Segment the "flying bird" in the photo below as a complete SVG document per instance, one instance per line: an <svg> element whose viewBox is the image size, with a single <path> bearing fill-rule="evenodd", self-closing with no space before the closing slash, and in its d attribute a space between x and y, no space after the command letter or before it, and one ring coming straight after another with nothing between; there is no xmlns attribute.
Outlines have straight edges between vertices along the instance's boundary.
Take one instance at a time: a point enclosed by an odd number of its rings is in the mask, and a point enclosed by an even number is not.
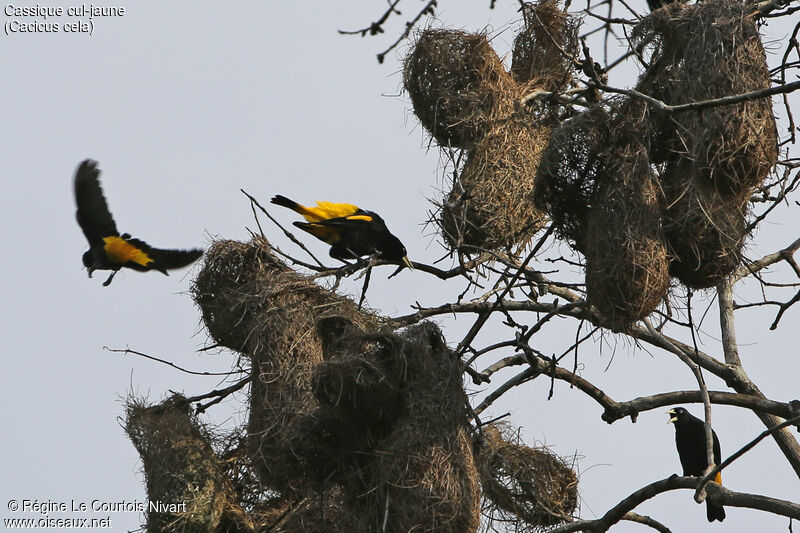
<svg viewBox="0 0 800 533"><path fill-rule="evenodd" d="M684 476L702 476L707 466L706 440L704 422L695 417L682 407L677 407L666 412L670 415L669 423L674 423L675 427L676 444ZM706 499L707 513L707 518L710 523L716 520L723 521L726 516L723 506L713 504ZM719 440L716 433L712 431L714 464L719 465L721 461L721 452ZM721 485L721 473L717 473L714 481Z"/></svg>
<svg viewBox="0 0 800 533"><path fill-rule="evenodd" d="M108 286L118 271L123 267L141 271L156 270L166 275L168 270L184 267L198 259L203 253L202 249L182 250L171 250L155 248L140 240L133 238L128 234L120 234L109 210L99 182L99 173L96 161L88 159L81 163L76 172L74 183L77 210L76 215L78 223L87 239L90 247L83 255L82 259L90 278L95 270L112 270L111 276L102 284Z"/></svg>
<svg viewBox="0 0 800 533"><path fill-rule="evenodd" d="M293 222L295 226L307 232L331 246L329 255L337 259L354 259L371 254L378 253L382 259L403 264L413 270L413 263L408 259L406 250L400 240L389 231L383 219L375 212L364 210L352 204L318 201L316 207L305 207L281 195L276 195L271 199L271 203L291 209L304 217L307 222Z"/></svg>

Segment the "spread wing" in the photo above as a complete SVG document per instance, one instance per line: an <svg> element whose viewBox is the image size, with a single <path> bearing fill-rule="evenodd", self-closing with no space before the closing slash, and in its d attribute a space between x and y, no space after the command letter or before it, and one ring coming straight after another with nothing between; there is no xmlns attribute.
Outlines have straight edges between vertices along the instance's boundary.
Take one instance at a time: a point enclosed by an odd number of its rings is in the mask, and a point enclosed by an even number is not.
<svg viewBox="0 0 800 533"><path fill-rule="evenodd" d="M140 271L157 270L165 274L167 270L182 268L194 262L203 254L203 250L199 249L183 250L154 248L141 240L133 238L129 238L124 240L131 252L129 259L124 263L127 267Z"/></svg>
<svg viewBox="0 0 800 533"><path fill-rule="evenodd" d="M155 248L151 250L155 257L154 268L166 274L166 270L178 269L189 265L201 257L203 253L202 249L179 250L173 249L161 249Z"/></svg>
<svg viewBox="0 0 800 533"><path fill-rule="evenodd" d="M99 172L96 161L88 159L81 163L76 172L74 183L75 195L77 207L76 218L90 245L102 245L104 237L119 235L115 223L109 210L99 182Z"/></svg>

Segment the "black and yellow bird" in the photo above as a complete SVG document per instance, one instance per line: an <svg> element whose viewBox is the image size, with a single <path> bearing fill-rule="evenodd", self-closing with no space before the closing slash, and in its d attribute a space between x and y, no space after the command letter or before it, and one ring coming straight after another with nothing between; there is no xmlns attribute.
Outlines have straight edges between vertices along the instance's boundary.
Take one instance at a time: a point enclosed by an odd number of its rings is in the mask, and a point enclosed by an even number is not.
<svg viewBox="0 0 800 533"><path fill-rule="evenodd" d="M330 245L330 256L340 260L353 259L377 253L384 260L400 263L413 270L413 264L407 257L406 249L398 238L389 231L383 219L376 213L361 209L353 204L318 201L316 207L305 207L281 195L276 195L271 199L271 203L291 209L304 217L307 222L293 222L295 226L307 232Z"/></svg>
<svg viewBox="0 0 800 533"><path fill-rule="evenodd" d="M90 249L84 253L82 259L90 278L94 270L112 270L111 276L102 284L108 286L117 272L123 267L141 271L156 270L166 275L168 270L180 268L189 265L200 257L204 251L199 249L185 250L170 250L154 248L140 240L132 238L129 234L120 234L109 210L99 182L99 172L96 161L87 159L81 163L76 172L74 184L77 209L76 218L89 243Z"/></svg>
<svg viewBox="0 0 800 533"><path fill-rule="evenodd" d="M707 460L707 449L704 422L690 414L684 407L677 407L666 412L670 415L669 423L674 423L676 444L684 476L702 476L708 465ZM706 499L707 518L710 523L716 520L723 521L726 517L724 507L713 504ZM721 461L721 450L719 440L716 434L712 429L713 449L713 456L715 465L719 465ZM717 473L714 481L721 485L721 474Z"/></svg>

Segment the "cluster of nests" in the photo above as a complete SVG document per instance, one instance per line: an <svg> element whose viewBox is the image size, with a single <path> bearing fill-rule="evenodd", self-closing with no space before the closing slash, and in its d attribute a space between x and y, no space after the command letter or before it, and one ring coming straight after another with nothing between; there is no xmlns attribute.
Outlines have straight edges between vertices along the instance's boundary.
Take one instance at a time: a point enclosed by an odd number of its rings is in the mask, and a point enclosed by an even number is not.
<svg viewBox="0 0 800 533"><path fill-rule="evenodd" d="M273 255L267 242L218 241L209 250L193 291L211 338L250 360L249 422L242 434L223 438L201 425L180 395L154 406L129 402L126 430L142 456L149 499L188 504L176 512L148 512L148 531L398 532L474 533L483 512L524 532L570 520L577 506L577 479L571 467L546 449L523 446L508 427L471 428L462 378L463 363L448 349L437 327L425 323L398 331L387 329L386 321L292 270ZM691 288L712 287L740 263L748 198L776 163L777 137L770 101L763 99L681 113L665 113L633 98L612 99L565 120L555 104L522 108L519 99L533 91L561 91L573 83L573 58L577 56L577 23L548 0L524 7L525 26L515 40L511 72L506 71L485 36L450 30L423 31L405 62L404 81L420 121L441 146L465 150L466 161L437 218L447 244L460 250L523 247L549 218L558 234L586 257L587 298L611 328L622 328L653 311L666 295L673 276ZM649 51L650 63L636 89L672 105L752 91L770 86L764 53L755 25L743 6L726 0L659 8L639 23L631 37L641 53Z"/></svg>
<svg viewBox="0 0 800 533"><path fill-rule="evenodd" d="M278 260L264 240L250 242L218 241L208 250L193 291L209 333L216 343L241 353L251 364L248 424L242 434L224 438L203 427L180 395L154 406L129 402L126 429L142 458L150 500L188 503L178 512L149 512L146 523L150 531L407 532L475 533L482 513L492 519L516 522L518 531L531 531L571 519L577 505L577 478L571 467L547 449L524 446L511 428L493 424L478 430L470 426L463 380L463 364L447 347L438 328L429 322L392 332L379 315L359 309L351 300L321 287Z"/></svg>
<svg viewBox="0 0 800 533"><path fill-rule="evenodd" d="M511 72L507 71L485 35L445 29L429 29L420 33L404 64L403 82L411 98L416 116L440 146L465 150L466 156L463 167L458 169L451 193L442 201L436 220L446 244L453 249L472 252L482 249L509 248L528 241L546 222L546 214L530 202L529 197L541 155L548 142L553 121L547 113L520 109L520 99L534 90L556 91L566 88L572 81L572 62L560 50L572 55L577 49L577 22L559 9L556 0L546 0L536 5L526 4L523 10L525 25L515 39Z"/></svg>
<svg viewBox="0 0 800 533"><path fill-rule="evenodd" d="M449 30L424 30L405 62L404 81L418 119L441 147L464 149L467 159L453 185L453 191L442 200L437 218L445 243L454 251L520 249L550 220L557 234L585 257L587 298L603 324L617 331L650 314L666 297L673 277L692 289L711 288L738 267L748 229L746 218L749 198L777 161L777 131L769 97L731 105L672 113L659 110L636 98L611 98L576 115L546 102L536 109L521 105L522 96L538 91L558 91L572 85L577 48L576 23L550 0L524 6L525 25L514 41L512 70L508 73L484 36ZM751 14L743 4L727 0L716 0L693 5L673 4L656 10L636 25L631 38L639 53L649 55L650 63L635 89L672 106L764 89L771 85L764 50Z"/></svg>

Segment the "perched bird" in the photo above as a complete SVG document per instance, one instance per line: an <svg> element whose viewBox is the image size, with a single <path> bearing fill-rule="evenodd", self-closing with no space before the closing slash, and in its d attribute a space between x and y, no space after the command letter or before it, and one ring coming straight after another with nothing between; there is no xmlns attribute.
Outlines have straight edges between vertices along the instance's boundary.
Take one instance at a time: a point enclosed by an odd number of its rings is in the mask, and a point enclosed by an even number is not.
<svg viewBox="0 0 800 533"><path fill-rule="evenodd" d="M389 231L383 219L376 213L361 209L354 205L345 203L317 202L316 207L305 207L281 195L276 195L271 199L271 203L291 209L304 217L307 222L293 222L295 226L307 232L330 245L330 256L337 259L353 259L377 253L385 260L401 263L413 270L413 265L407 257L407 252L400 240Z"/></svg>
<svg viewBox="0 0 800 533"><path fill-rule="evenodd" d="M675 423L676 444L684 476L702 476L708 465L707 460L707 452L705 430L703 421L695 417L682 407L677 407L666 412L670 415L669 423ZM706 499L707 513L707 518L710 523L716 520L723 521L726 515L723 506L713 504ZM712 431L714 464L719 465L721 461L721 453L720 444L716 433ZM714 481L721 485L721 473L717 473Z"/></svg>
<svg viewBox="0 0 800 533"><path fill-rule="evenodd" d="M76 218L89 243L90 249L83 254L83 263L91 277L94 270L112 270L111 276L102 284L108 286L116 273L123 267L141 271L157 270L167 275L167 270L180 268L189 265L200 257L204 251L199 249L185 250L169 250L154 248L140 240L132 238L128 233L120 235L108 207L99 182L99 172L96 161L87 159L81 163L77 170L74 182L75 196L77 207Z"/></svg>

